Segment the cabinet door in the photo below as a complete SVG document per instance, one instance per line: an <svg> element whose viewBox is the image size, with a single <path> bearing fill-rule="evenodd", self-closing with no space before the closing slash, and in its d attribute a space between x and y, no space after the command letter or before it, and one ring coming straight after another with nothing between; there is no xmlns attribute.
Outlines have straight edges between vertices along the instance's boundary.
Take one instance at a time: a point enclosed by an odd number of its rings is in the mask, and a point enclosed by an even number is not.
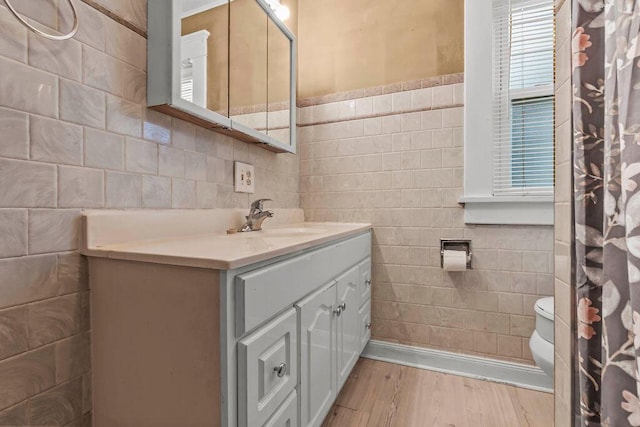
<svg viewBox="0 0 640 427"><path fill-rule="evenodd" d="M335 333L336 327L335 322L336 282L332 282L297 304L299 312L300 350L300 426L320 426L329 410L337 394L336 389Z"/></svg>
<svg viewBox="0 0 640 427"><path fill-rule="evenodd" d="M337 376L338 391L342 386L348 377L359 356L360 336L359 294L359 290L358 284L360 276L359 267L355 266L337 279L336 278L338 294L337 306L340 311L337 320Z"/></svg>
<svg viewBox="0 0 640 427"><path fill-rule="evenodd" d="M365 305L361 307L359 311L360 325L359 348L358 352L361 354L371 337L371 303L369 300Z"/></svg>
<svg viewBox="0 0 640 427"><path fill-rule="evenodd" d="M298 427L298 414L297 395L295 389L287 398L280 408L278 408L271 418L265 423L263 427Z"/></svg>
<svg viewBox="0 0 640 427"><path fill-rule="evenodd" d="M262 426L265 422L271 416L294 389L297 383L297 311L292 308L274 320L263 326L255 332L238 342L238 422L241 427Z"/></svg>
<svg viewBox="0 0 640 427"><path fill-rule="evenodd" d="M371 297L371 261L369 257L368 259L363 262L359 265L360 271L359 294L359 303L361 308Z"/></svg>
<svg viewBox="0 0 640 427"><path fill-rule="evenodd" d="M268 17L264 12L259 3L254 0L235 0L230 3L229 22L229 117L236 123L246 127L248 131L254 130L266 134L267 122L267 61L268 55L267 51Z"/></svg>

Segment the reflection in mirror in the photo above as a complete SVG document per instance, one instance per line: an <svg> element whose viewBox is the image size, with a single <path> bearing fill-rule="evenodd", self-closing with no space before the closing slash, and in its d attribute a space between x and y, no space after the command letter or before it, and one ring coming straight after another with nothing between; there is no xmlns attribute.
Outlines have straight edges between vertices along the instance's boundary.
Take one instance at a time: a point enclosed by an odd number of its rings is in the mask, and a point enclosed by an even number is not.
<svg viewBox="0 0 640 427"><path fill-rule="evenodd" d="M207 109L207 43L210 33L204 29L181 37L181 44L180 48L181 56L181 97L186 100Z"/></svg>
<svg viewBox="0 0 640 427"><path fill-rule="evenodd" d="M230 18L230 89L230 115L231 119L241 124L261 132L266 132L267 122L267 30L268 16L255 0L235 0L231 3Z"/></svg>
<svg viewBox="0 0 640 427"><path fill-rule="evenodd" d="M229 25L229 0L183 0L181 4L182 16L180 52L181 56L181 97L186 100L199 106L216 112L225 116L229 115L229 69L228 65L229 45L228 41Z"/></svg>
<svg viewBox="0 0 640 427"><path fill-rule="evenodd" d="M258 142L271 151L296 153L295 112L295 80L295 35L281 20L288 16L287 25L297 29L297 0L149 0L148 45L147 101L150 108L235 137L248 142Z"/></svg>
<svg viewBox="0 0 640 427"><path fill-rule="evenodd" d="M268 101L267 134L279 141L286 144L290 144L290 98L291 86L290 63L291 59L290 50L291 43L289 39L273 21L269 20L268 27Z"/></svg>

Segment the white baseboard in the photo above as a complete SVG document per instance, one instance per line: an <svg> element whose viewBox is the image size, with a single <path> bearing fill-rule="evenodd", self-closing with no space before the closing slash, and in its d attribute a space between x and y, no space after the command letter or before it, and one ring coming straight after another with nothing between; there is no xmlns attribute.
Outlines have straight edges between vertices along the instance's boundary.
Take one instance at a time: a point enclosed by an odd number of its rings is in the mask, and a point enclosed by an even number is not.
<svg viewBox="0 0 640 427"><path fill-rule="evenodd" d="M371 340L362 353L362 357L445 373L501 383L544 392L553 393L553 379L548 376L538 367L443 351L427 349L381 341Z"/></svg>

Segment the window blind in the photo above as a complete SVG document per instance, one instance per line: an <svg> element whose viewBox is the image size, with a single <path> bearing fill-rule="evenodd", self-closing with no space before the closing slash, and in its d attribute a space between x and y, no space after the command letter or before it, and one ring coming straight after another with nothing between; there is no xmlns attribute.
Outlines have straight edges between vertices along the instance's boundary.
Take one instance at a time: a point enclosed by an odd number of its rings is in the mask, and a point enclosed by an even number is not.
<svg viewBox="0 0 640 427"><path fill-rule="evenodd" d="M553 91L554 69L554 9L553 0L493 0L493 192L494 196L507 195L539 195L552 194L554 177L554 100Z"/></svg>
<svg viewBox="0 0 640 427"><path fill-rule="evenodd" d="M193 103L194 80L193 73L193 64L191 60L187 59L187 60L182 61L181 74L181 98L186 100Z"/></svg>

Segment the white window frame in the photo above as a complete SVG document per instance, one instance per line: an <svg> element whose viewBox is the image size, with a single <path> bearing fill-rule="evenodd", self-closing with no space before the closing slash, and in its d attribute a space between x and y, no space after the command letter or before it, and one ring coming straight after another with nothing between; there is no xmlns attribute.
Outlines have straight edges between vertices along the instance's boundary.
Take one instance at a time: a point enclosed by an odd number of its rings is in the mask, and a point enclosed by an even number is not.
<svg viewBox="0 0 640 427"><path fill-rule="evenodd" d="M464 138L464 194L459 201L465 204L465 223L482 224L512 224L553 225L553 195L535 195L493 196L493 118L492 114L493 90L491 82L493 81L492 51L493 39L493 0L465 0L465 115Z"/></svg>
<svg viewBox="0 0 640 427"><path fill-rule="evenodd" d="M202 30L185 35L181 37L181 64L190 63L192 71L191 75L193 88L192 92L193 98L191 102L203 108L207 108L207 45L210 34L207 30Z"/></svg>

